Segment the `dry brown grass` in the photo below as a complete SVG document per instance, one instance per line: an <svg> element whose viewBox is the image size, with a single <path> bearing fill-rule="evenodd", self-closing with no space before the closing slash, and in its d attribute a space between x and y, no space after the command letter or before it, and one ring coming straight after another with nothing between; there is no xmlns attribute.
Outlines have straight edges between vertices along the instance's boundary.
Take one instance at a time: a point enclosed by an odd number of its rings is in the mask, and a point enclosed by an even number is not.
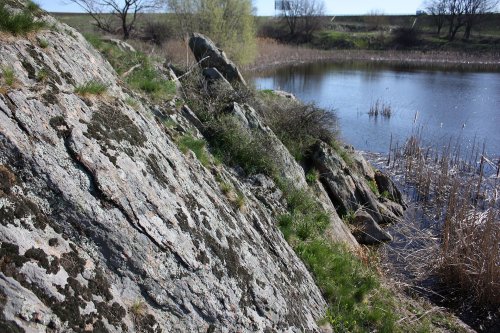
<svg viewBox="0 0 500 333"><path fill-rule="evenodd" d="M399 233L408 233L405 241L410 243L398 254L406 257L405 262L415 266L410 269L415 276L421 274L424 280L432 271L431 266L449 289L462 290L463 301L485 306L499 307L500 303L500 204L498 197L500 186L496 163L491 162L484 154L484 148L475 147L470 153L460 155L460 146L454 147L450 144L439 151L424 147L418 135L414 135L408 140L404 147L392 150L391 168L411 188L413 198L420 206L424 218L431 222L434 232L427 232L421 229L407 230L400 228ZM490 169L486 172L488 164Z"/></svg>
<svg viewBox="0 0 500 333"><path fill-rule="evenodd" d="M246 71L256 71L265 70L274 67L295 64L322 61L345 62L368 62L383 63L402 66L417 67L422 66L434 68L451 68L455 69L468 68L472 68L480 70L498 70L500 67L500 53L466 53L450 51L433 51L429 52L419 51L409 51L387 50L380 51L362 50L326 50L314 49L306 47L280 43L275 40L267 38L259 38L257 43L258 51L258 55L255 62L242 68Z"/></svg>

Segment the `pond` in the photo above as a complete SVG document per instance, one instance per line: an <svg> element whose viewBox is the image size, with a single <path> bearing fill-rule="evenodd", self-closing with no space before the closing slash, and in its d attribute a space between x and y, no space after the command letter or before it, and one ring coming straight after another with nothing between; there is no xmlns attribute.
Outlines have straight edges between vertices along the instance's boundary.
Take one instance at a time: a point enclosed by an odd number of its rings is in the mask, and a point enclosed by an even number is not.
<svg viewBox="0 0 500 333"><path fill-rule="evenodd" d="M388 153L392 134L393 143L403 144L412 131L420 130L425 141L436 148L460 142L461 149L470 148L474 142L481 147L485 141L488 155L495 157L500 156L500 141L497 137L500 133L500 73L432 71L428 70L403 70L387 66L383 67L366 64L345 64L317 63L282 68L266 73L256 73L251 80L258 89L277 89L291 92L304 102L314 102L322 107L335 109L338 116L342 139L359 150L383 153ZM368 115L369 109L378 102L380 106L385 105L389 106L392 112L390 117L380 116L376 117Z"/></svg>

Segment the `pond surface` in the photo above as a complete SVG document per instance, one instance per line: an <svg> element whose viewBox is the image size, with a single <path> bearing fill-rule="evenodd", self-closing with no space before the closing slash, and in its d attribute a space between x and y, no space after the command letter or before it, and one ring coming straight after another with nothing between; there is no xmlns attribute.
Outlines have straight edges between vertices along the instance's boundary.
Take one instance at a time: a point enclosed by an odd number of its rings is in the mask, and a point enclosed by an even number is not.
<svg viewBox="0 0 500 333"><path fill-rule="evenodd" d="M424 142L438 148L460 142L462 152L466 146L469 150L474 141L481 146L485 142L488 155L496 157L500 156L500 73L454 72L446 72L423 70L399 70L395 68L369 65L344 65L323 63L285 67L268 73L257 73L251 80L258 89L281 89L292 93L305 102L314 102L323 107L335 109L338 115L342 138L347 143L359 150L384 153L388 152L392 134L394 143L403 144L406 138L419 128L423 131ZM380 116L372 117L368 115L369 109L378 101L390 105L393 115L389 118Z"/></svg>

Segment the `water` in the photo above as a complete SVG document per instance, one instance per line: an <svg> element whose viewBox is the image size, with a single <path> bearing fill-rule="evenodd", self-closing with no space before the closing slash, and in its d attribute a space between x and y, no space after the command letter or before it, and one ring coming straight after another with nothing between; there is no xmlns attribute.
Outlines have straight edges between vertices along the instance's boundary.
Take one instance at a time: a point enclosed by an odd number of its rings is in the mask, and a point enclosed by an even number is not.
<svg viewBox="0 0 500 333"><path fill-rule="evenodd" d="M460 140L462 151L471 146L475 138L480 147L485 141L488 155L496 157L500 156L500 141L498 137L500 130L500 73L446 72L423 70L400 70L388 67L318 63L282 68L269 73L254 74L253 81L257 89L280 89L293 93L304 102L314 102L323 107L336 109L343 140L359 150L375 152L388 152L392 133L394 141L401 145L409 135L418 127L423 128L423 136L428 144L440 147L448 145L451 137L453 145ZM390 105L393 112L391 118L377 117L369 117L368 110L378 100Z"/></svg>

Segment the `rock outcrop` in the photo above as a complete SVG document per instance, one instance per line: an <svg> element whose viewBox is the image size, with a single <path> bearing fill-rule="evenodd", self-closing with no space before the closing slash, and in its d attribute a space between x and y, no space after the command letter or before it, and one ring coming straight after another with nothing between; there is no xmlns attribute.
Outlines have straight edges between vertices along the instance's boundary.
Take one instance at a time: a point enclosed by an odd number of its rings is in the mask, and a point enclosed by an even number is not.
<svg viewBox="0 0 500 333"><path fill-rule="evenodd" d="M39 331L78 332L86 330L118 332L133 331L155 332L318 331L317 321L324 316L326 305L310 274L277 229L273 211L284 210L277 191L263 179L240 179L229 169L212 170L201 165L192 153L182 154L174 142L172 135L156 116L170 105L148 105L122 86L111 66L73 29L45 16L52 28L37 32L36 36L47 41L50 46L42 49L33 37L0 36L0 67L12 66L17 81L0 95L0 168L2 177L0 195L0 324L11 331ZM220 188L216 175L230 183L244 195L244 209L235 206ZM108 88L104 95L77 95L74 88L90 81L104 82ZM173 118L190 124L180 111ZM40 70L48 74L42 82L37 77ZM133 107L126 103L131 97L138 101Z"/></svg>
<svg viewBox="0 0 500 333"><path fill-rule="evenodd" d="M349 153L351 165L348 165L341 155L332 148L324 143L318 143L312 150L311 159L314 166L319 172L321 181L329 197L340 215L354 215L355 235L359 243L368 244L392 240L391 236L381 228L379 224L398 222L402 214L404 204L400 193L389 178L379 171L375 173L362 156L353 151ZM377 196L369 186L368 181L376 186L380 183L379 191L388 193L391 200Z"/></svg>
<svg viewBox="0 0 500 333"><path fill-rule="evenodd" d="M246 85L246 82L235 64L230 60L228 58L224 52L220 49L207 37L198 33L193 33L190 38L189 45L196 59L200 64L202 68L214 68L224 76L228 81L232 83L234 82Z"/></svg>
<svg viewBox="0 0 500 333"><path fill-rule="evenodd" d="M234 169L223 166L203 166L193 152L181 153L175 139L186 134L203 139L203 125L188 106L176 107L175 101L154 104L125 87L112 68L78 32L43 13L39 15L50 27L24 37L0 34L0 67L11 67L15 77L13 85L0 84L0 328L9 331L101 332L236 332L240 331L319 332L318 321L324 317L327 305L309 272L284 239L276 225L276 216L287 212L283 194L269 177L263 175L243 176ZM377 224L400 214L398 203L384 203L372 193L362 178L377 177L363 159L356 160L363 176L352 173L341 157L325 145L320 143L312 156L322 178L313 187L320 205L331 215L327 236L355 248L359 245L337 213L364 207L368 213L363 215L373 229L383 232ZM231 112L244 128L266 135L281 166L280 176L298 188L308 189L303 169L250 105L234 103ZM198 60L210 56L203 64L217 81L218 71L230 82L246 83L239 71L214 44L201 35L195 33L189 42ZM103 95L77 94L74 90L90 82L103 82L107 88ZM398 191L386 181L380 185L395 199ZM238 205L221 184L228 184L240 197ZM177 82L173 70L163 73ZM49 47L41 47L38 41L43 39ZM376 241L387 240L378 234Z"/></svg>

